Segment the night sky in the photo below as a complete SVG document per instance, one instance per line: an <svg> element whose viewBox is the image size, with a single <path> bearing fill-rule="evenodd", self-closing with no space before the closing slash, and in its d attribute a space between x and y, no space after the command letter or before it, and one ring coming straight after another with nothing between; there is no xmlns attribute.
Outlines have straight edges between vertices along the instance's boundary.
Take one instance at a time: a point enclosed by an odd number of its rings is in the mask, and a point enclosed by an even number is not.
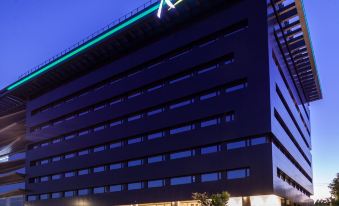
<svg viewBox="0 0 339 206"><path fill-rule="evenodd" d="M146 2L146 0L48 0L0 0L0 89L17 80L18 76L91 34L125 14ZM339 84L338 78L339 74L339 45L338 41L339 33L339 0L304 0L306 13L309 21L309 26L324 96L324 100L319 101L311 104L312 133L313 137L313 157L315 197L329 197L327 185L339 170L339 157L338 153L339 137L339 98L338 94Z"/></svg>

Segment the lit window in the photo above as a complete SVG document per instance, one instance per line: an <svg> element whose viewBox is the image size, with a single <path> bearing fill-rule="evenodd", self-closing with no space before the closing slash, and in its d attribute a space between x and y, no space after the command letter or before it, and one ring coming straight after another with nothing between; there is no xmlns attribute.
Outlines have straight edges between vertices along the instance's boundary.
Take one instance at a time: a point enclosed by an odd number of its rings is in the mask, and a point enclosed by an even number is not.
<svg viewBox="0 0 339 206"><path fill-rule="evenodd" d="M136 92L132 94L127 97L129 99L131 99L140 95L141 95L141 94L140 90L139 92Z"/></svg>
<svg viewBox="0 0 339 206"><path fill-rule="evenodd" d="M71 154L66 154L65 157L65 159L68 159L73 158L77 155L74 153L69 153Z"/></svg>
<svg viewBox="0 0 339 206"><path fill-rule="evenodd" d="M89 169L82 169L84 170L79 170L78 173L79 176L84 175L85 175L89 174Z"/></svg>
<svg viewBox="0 0 339 206"><path fill-rule="evenodd" d="M96 167L93 169L93 173L95 173L104 172L105 170L105 166L99 166L101 167Z"/></svg>
<svg viewBox="0 0 339 206"><path fill-rule="evenodd" d="M89 110L86 110L81 112L80 111L79 116L81 116L85 115L89 113Z"/></svg>
<svg viewBox="0 0 339 206"><path fill-rule="evenodd" d="M94 153L104 151L105 150L105 146L103 145L104 146L99 146L94 148L93 151Z"/></svg>
<svg viewBox="0 0 339 206"><path fill-rule="evenodd" d="M201 148L201 153L202 155L218 152L220 149L221 148L217 145L213 146L212 146Z"/></svg>
<svg viewBox="0 0 339 206"><path fill-rule="evenodd" d="M156 109L148 112L147 115L150 116L163 112L165 110L162 108L158 108L160 109Z"/></svg>
<svg viewBox="0 0 339 206"><path fill-rule="evenodd" d="M85 196L90 194L90 193L89 189L80 189L82 190L78 190L78 196Z"/></svg>
<svg viewBox="0 0 339 206"><path fill-rule="evenodd" d="M215 119L205 120L207 121L202 121L200 125L202 128L205 127L216 125L218 124L218 120L216 117Z"/></svg>
<svg viewBox="0 0 339 206"><path fill-rule="evenodd" d="M62 197L62 193L58 192L56 193L52 193L51 197L52 195L52 199L58 199Z"/></svg>
<svg viewBox="0 0 339 206"><path fill-rule="evenodd" d="M53 142L51 143L55 144L61 142L61 138L58 138L51 141Z"/></svg>
<svg viewBox="0 0 339 206"><path fill-rule="evenodd" d="M221 178L221 174L219 173L210 173L206 174L202 174L201 177L201 182L205 182L216 181L220 179Z"/></svg>
<svg viewBox="0 0 339 206"><path fill-rule="evenodd" d="M138 137L138 138L129 139L127 143L130 144L134 144L142 142L142 137Z"/></svg>
<svg viewBox="0 0 339 206"><path fill-rule="evenodd" d="M66 178L75 176L75 172L66 172L65 175Z"/></svg>
<svg viewBox="0 0 339 206"><path fill-rule="evenodd" d="M105 108L106 105L104 103L103 105L99 105L94 108L94 111L97 111L102 109Z"/></svg>
<svg viewBox="0 0 339 206"><path fill-rule="evenodd" d="M170 181L170 185L177 185L190 184L194 182L194 178L191 176L184 176L186 177L181 177L171 178Z"/></svg>
<svg viewBox="0 0 339 206"><path fill-rule="evenodd" d="M141 182L136 182L138 183L131 183L127 185L128 190L135 190L142 189L143 185Z"/></svg>
<svg viewBox="0 0 339 206"><path fill-rule="evenodd" d="M247 87L247 83L243 83L229 87L226 89L226 93L230 93L236 91L241 90Z"/></svg>
<svg viewBox="0 0 339 206"><path fill-rule="evenodd" d="M137 114L139 115L132 116L128 118L128 120L129 122L137 120L142 118L142 115L141 114Z"/></svg>
<svg viewBox="0 0 339 206"><path fill-rule="evenodd" d="M114 127L115 126L123 124L122 123L122 121L120 120L118 121L117 121L110 123L110 127Z"/></svg>
<svg viewBox="0 0 339 206"><path fill-rule="evenodd" d="M231 150L241 148L247 147L245 146L247 145L245 140L236 142L228 143L227 144L227 150Z"/></svg>
<svg viewBox="0 0 339 206"><path fill-rule="evenodd" d="M117 142L110 144L110 149L113 149L122 147L122 142Z"/></svg>
<svg viewBox="0 0 339 206"><path fill-rule="evenodd" d="M250 172L248 168L247 169L243 169L229 170L227 172L227 179L231 180L234 179L239 179L248 177L250 174Z"/></svg>
<svg viewBox="0 0 339 206"><path fill-rule="evenodd" d="M186 100L178 103L173 104L169 106L170 109L174 109L178 108L183 107L192 103L193 103L193 101L191 98L190 100Z"/></svg>
<svg viewBox="0 0 339 206"><path fill-rule="evenodd" d="M110 106L114 105L118 103L122 102L122 99L116 99L110 102Z"/></svg>
<svg viewBox="0 0 339 206"><path fill-rule="evenodd" d="M149 181L147 182L147 186L148 188L152 188L163 187L164 185L164 180L151 180L153 181Z"/></svg>
<svg viewBox="0 0 339 206"><path fill-rule="evenodd" d="M157 85L152 87L148 89L147 88L147 92L149 92L157 90L163 87L163 85L161 84L159 85Z"/></svg>
<svg viewBox="0 0 339 206"><path fill-rule="evenodd" d="M162 155L160 155L158 156L149 157L148 160L148 164L150 164L160 162L164 160L164 156Z"/></svg>
<svg viewBox="0 0 339 206"><path fill-rule="evenodd" d="M79 132L79 136L81 136L89 134L89 130L86 130Z"/></svg>
<svg viewBox="0 0 339 206"><path fill-rule="evenodd" d="M43 160L39 163L42 165L48 164L49 162L49 160L47 159L45 160Z"/></svg>
<svg viewBox="0 0 339 206"><path fill-rule="evenodd" d="M47 176L42 177L40 178L40 182L45 182L49 181L49 177Z"/></svg>
<svg viewBox="0 0 339 206"><path fill-rule="evenodd" d="M169 81L169 84L173 84L186 79L190 78L191 75L189 74L187 75L181 76L177 78L173 79Z"/></svg>
<svg viewBox="0 0 339 206"><path fill-rule="evenodd" d="M141 164L142 166L143 160L131 160L133 161L128 161L128 165L127 163L128 167L140 166Z"/></svg>
<svg viewBox="0 0 339 206"><path fill-rule="evenodd" d="M116 164L111 164L110 166L110 170L115 170L123 168L122 167L122 163L114 163Z"/></svg>
<svg viewBox="0 0 339 206"><path fill-rule="evenodd" d="M42 143L41 146L41 147L45 147L49 145L49 143L47 141L46 143Z"/></svg>
<svg viewBox="0 0 339 206"><path fill-rule="evenodd" d="M122 191L123 188L122 185L112 185L111 187L110 185L109 191L112 192L117 192Z"/></svg>
<svg viewBox="0 0 339 206"><path fill-rule="evenodd" d="M32 195L28 196L27 200L30 201L36 201L37 200L37 196L35 195Z"/></svg>
<svg viewBox="0 0 339 206"><path fill-rule="evenodd" d="M65 136L65 140L69 140L75 138L75 134L70 134L72 135Z"/></svg>
<svg viewBox="0 0 339 206"><path fill-rule="evenodd" d="M157 139L163 137L163 132L156 132L158 133L153 133L148 135L147 137L149 141L150 140Z"/></svg>
<svg viewBox="0 0 339 206"><path fill-rule="evenodd" d="M78 156L88 155L89 154L89 150L85 150L78 152Z"/></svg>
<svg viewBox="0 0 339 206"><path fill-rule="evenodd" d="M231 114L227 114L225 119L227 123L228 122L231 122L235 120L235 116L234 113L229 113Z"/></svg>
<svg viewBox="0 0 339 206"><path fill-rule="evenodd" d="M67 191L64 193L64 197L71 197L75 196L75 191Z"/></svg>
<svg viewBox="0 0 339 206"><path fill-rule="evenodd" d="M49 195L47 194L43 194L41 195L40 196L40 200L44 200L49 199Z"/></svg>
<svg viewBox="0 0 339 206"><path fill-rule="evenodd" d="M93 189L93 193L96 194L100 194L105 192L105 187L97 187Z"/></svg>
<svg viewBox="0 0 339 206"><path fill-rule="evenodd" d="M52 176L52 180L56 180L61 179L62 175L61 177L61 174L57 174Z"/></svg>
<svg viewBox="0 0 339 206"><path fill-rule="evenodd" d="M216 69L218 68L218 65L214 65L212 66L198 70L198 74L202 74Z"/></svg>
<svg viewBox="0 0 339 206"><path fill-rule="evenodd" d="M98 126L93 129L94 132L97 132L105 129L105 126L103 125L99 126Z"/></svg>
<svg viewBox="0 0 339 206"><path fill-rule="evenodd" d="M216 92L210 92L212 93L205 94L200 96L200 99L201 101L209 99L217 96L219 94Z"/></svg>
<svg viewBox="0 0 339 206"><path fill-rule="evenodd" d="M173 129L170 130L170 134L173 135L171 134L176 134L189 131L193 129L194 129L194 125L188 125L184 126Z"/></svg>
<svg viewBox="0 0 339 206"><path fill-rule="evenodd" d="M190 150L186 151L178 152L170 154L170 158L171 160L185 158L189 157L194 156L194 150Z"/></svg>
<svg viewBox="0 0 339 206"><path fill-rule="evenodd" d="M257 145L263 144L267 143L267 138L265 137L257 137L259 138L255 138L251 139L251 144L252 146Z"/></svg>

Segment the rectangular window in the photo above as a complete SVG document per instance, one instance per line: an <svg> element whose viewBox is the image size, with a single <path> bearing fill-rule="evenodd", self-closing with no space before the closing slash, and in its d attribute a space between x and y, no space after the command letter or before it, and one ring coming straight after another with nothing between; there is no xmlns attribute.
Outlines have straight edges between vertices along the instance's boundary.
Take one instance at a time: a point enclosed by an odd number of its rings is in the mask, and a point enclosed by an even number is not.
<svg viewBox="0 0 339 206"><path fill-rule="evenodd" d="M201 148L201 153L202 155L214 153L219 151L220 150L220 146L219 145L215 145L213 146L205 147Z"/></svg>
<svg viewBox="0 0 339 206"><path fill-rule="evenodd" d="M104 172L105 170L105 166L99 166L101 167L96 167L93 169L93 173L95 173Z"/></svg>
<svg viewBox="0 0 339 206"><path fill-rule="evenodd" d="M200 99L201 101L209 99L217 96L218 94L218 92L210 92L212 93L205 94L200 96Z"/></svg>
<svg viewBox="0 0 339 206"><path fill-rule="evenodd" d="M111 187L110 185L109 191L112 192L117 192L122 191L123 188L122 185L112 185Z"/></svg>
<svg viewBox="0 0 339 206"><path fill-rule="evenodd" d="M75 138L76 135L74 134L70 134L72 135L68 135L64 137L66 141L67 140L70 140L74 138Z"/></svg>
<svg viewBox="0 0 339 206"><path fill-rule="evenodd" d="M110 102L110 106L114 105L118 103L122 102L122 99L115 99Z"/></svg>
<svg viewBox="0 0 339 206"><path fill-rule="evenodd" d="M105 129L105 126L103 125L99 126L98 126L93 129L94 132L97 132Z"/></svg>
<svg viewBox="0 0 339 206"><path fill-rule="evenodd" d="M82 156L87 155L89 154L89 150L84 150L79 152L78 151L78 156Z"/></svg>
<svg viewBox="0 0 339 206"><path fill-rule="evenodd" d="M40 178L40 182L45 182L49 181L49 177L47 176L42 177Z"/></svg>
<svg viewBox="0 0 339 206"><path fill-rule="evenodd" d="M169 84L172 84L182 81L191 77L191 74L186 75L182 76L181 76L177 78L173 79L169 81Z"/></svg>
<svg viewBox="0 0 339 206"><path fill-rule="evenodd" d="M122 167L122 163L115 163L110 165L110 170L115 170L123 168Z"/></svg>
<svg viewBox="0 0 339 206"><path fill-rule="evenodd" d="M42 165L48 164L49 162L49 160L47 159L45 160L43 160L39 163Z"/></svg>
<svg viewBox="0 0 339 206"><path fill-rule="evenodd" d="M133 93L128 96L128 97L126 98L131 99L140 95L141 95L141 92L139 91L134 93Z"/></svg>
<svg viewBox="0 0 339 206"><path fill-rule="evenodd" d="M117 121L110 123L110 127L114 127L115 126L123 124L122 123L122 121L120 120L118 121Z"/></svg>
<svg viewBox="0 0 339 206"><path fill-rule="evenodd" d="M147 89L147 92L151 92L159 89L163 87L163 84L159 84L159 85L152 86L152 87Z"/></svg>
<svg viewBox="0 0 339 206"><path fill-rule="evenodd" d="M153 133L148 135L147 138L149 140L157 139L163 137L163 132L156 132L158 133Z"/></svg>
<svg viewBox="0 0 339 206"><path fill-rule="evenodd" d="M105 187L97 187L93 189L93 193L96 194L100 194L105 192Z"/></svg>
<svg viewBox="0 0 339 206"><path fill-rule="evenodd" d="M227 114L225 119L227 123L228 122L231 122L235 120L235 114L234 113L230 113L228 114Z"/></svg>
<svg viewBox="0 0 339 206"><path fill-rule="evenodd" d="M147 112L147 115L150 116L158 114L164 111L164 109L163 108L160 108Z"/></svg>
<svg viewBox="0 0 339 206"><path fill-rule="evenodd" d="M63 140L61 138L57 138L57 139L52 140L52 144L55 144L61 142Z"/></svg>
<svg viewBox="0 0 339 206"><path fill-rule="evenodd" d="M248 168L244 169L228 170L227 173L227 178L228 180L237 179L245 178L249 176L250 174L250 172Z"/></svg>
<svg viewBox="0 0 339 206"><path fill-rule="evenodd" d="M99 146L94 148L93 151L94 153L104 151L105 149L105 145L101 146Z"/></svg>
<svg viewBox="0 0 339 206"><path fill-rule="evenodd" d="M75 172L66 172L65 174L65 178L72 177L76 176L75 175Z"/></svg>
<svg viewBox="0 0 339 206"><path fill-rule="evenodd" d="M201 177L201 182L207 182L216 181L221 179L221 174L219 173L209 173L207 174L202 174Z"/></svg>
<svg viewBox="0 0 339 206"><path fill-rule="evenodd" d="M61 174L57 174L52 176L52 180L56 180L61 179L62 175Z"/></svg>
<svg viewBox="0 0 339 206"><path fill-rule="evenodd" d="M191 176L183 176L185 177L181 177L171 178L170 181L170 185L177 185L190 184L194 182L193 179L193 177Z"/></svg>
<svg viewBox="0 0 339 206"><path fill-rule="evenodd" d="M136 183L131 183L127 185L128 190L135 190L142 189L143 185L142 186L142 182L138 182Z"/></svg>
<svg viewBox="0 0 339 206"><path fill-rule="evenodd" d="M143 160L131 160L133 161L128 161L128 165L127 163L128 167L132 167L139 166L143 164Z"/></svg>
<svg viewBox="0 0 339 206"><path fill-rule="evenodd" d="M43 194L41 195L40 196L40 200L45 200L49 199L49 195L47 194Z"/></svg>
<svg viewBox="0 0 339 206"><path fill-rule="evenodd" d="M189 151L184 151L173 153L170 154L170 158L171 160L185 158L189 157L194 156L194 150L187 150Z"/></svg>
<svg viewBox="0 0 339 206"><path fill-rule="evenodd" d="M78 196L85 196L90 194L90 193L89 189L80 189L82 190L78 190Z"/></svg>
<svg viewBox="0 0 339 206"><path fill-rule="evenodd" d="M97 111L105 108L106 105L104 104L100 105L99 105L94 108L94 111Z"/></svg>
<svg viewBox="0 0 339 206"><path fill-rule="evenodd" d="M36 201L37 200L37 196L35 195L32 195L28 196L27 200L30 201Z"/></svg>
<svg viewBox="0 0 339 206"><path fill-rule="evenodd" d="M65 157L65 159L70 159L75 157L77 155L74 153L69 153L71 154L66 154Z"/></svg>
<svg viewBox="0 0 339 206"><path fill-rule="evenodd" d="M171 104L169 107L170 109L174 109L178 108L183 107L192 103L193 103L193 101L191 98L190 100L186 100L178 103Z"/></svg>
<svg viewBox="0 0 339 206"><path fill-rule="evenodd" d="M80 111L79 116L83 116L89 113L89 110L86 110L81 112Z"/></svg>
<svg viewBox="0 0 339 206"><path fill-rule="evenodd" d="M41 146L41 147L45 147L49 145L49 143L47 141L46 143L42 143Z"/></svg>
<svg viewBox="0 0 339 206"><path fill-rule="evenodd" d="M89 169L82 169L84 170L79 170L78 173L79 176L84 175L85 175L89 174Z"/></svg>
<svg viewBox="0 0 339 206"><path fill-rule="evenodd" d="M247 87L247 83L242 83L240 84L236 84L238 85L231 86L226 89L226 93L231 93L236 91L241 90Z"/></svg>
<svg viewBox="0 0 339 206"><path fill-rule="evenodd" d="M257 145L264 144L268 142L266 137L259 137L257 138L252 138L251 140L251 144L252 146Z"/></svg>
<svg viewBox="0 0 339 206"><path fill-rule="evenodd" d="M164 182L166 181L162 180L151 180L153 181L148 181L147 183L147 187L150 188L155 188L162 187L164 186Z"/></svg>
<svg viewBox="0 0 339 206"><path fill-rule="evenodd" d="M142 137L139 137L137 138L130 139L126 142L130 145L131 144L141 143L142 141Z"/></svg>
<svg viewBox="0 0 339 206"><path fill-rule="evenodd" d="M128 118L128 120L129 122L137 120L142 118L142 115L140 114L136 115L135 115Z"/></svg>
<svg viewBox="0 0 339 206"><path fill-rule="evenodd" d="M216 69L218 68L218 65L214 65L212 66L198 70L198 74L202 74Z"/></svg>
<svg viewBox="0 0 339 206"><path fill-rule="evenodd" d="M79 136L81 136L89 134L89 130L86 130L79 132Z"/></svg>
<svg viewBox="0 0 339 206"><path fill-rule="evenodd" d="M242 148L246 147L247 145L245 140L236 142L228 143L227 144L227 150L230 150Z"/></svg>
<svg viewBox="0 0 339 206"><path fill-rule="evenodd" d="M148 159L148 164L150 164L164 161L164 156L162 155L158 155L160 156L156 156L150 157Z"/></svg>
<svg viewBox="0 0 339 206"><path fill-rule="evenodd" d="M205 127L217 125L219 122L218 120L220 119L216 118L214 119L212 119L204 121L201 122L200 125L203 129Z"/></svg>
<svg viewBox="0 0 339 206"><path fill-rule="evenodd" d="M75 196L75 191L67 191L64 193L64 197L71 197Z"/></svg>
<svg viewBox="0 0 339 206"><path fill-rule="evenodd" d="M110 149L113 149L122 147L122 142L117 142L110 144Z"/></svg>
<svg viewBox="0 0 339 206"><path fill-rule="evenodd" d="M176 128L170 130L170 133L171 135L180 133L190 131L193 129L194 129L194 125L187 125L185 126L184 126Z"/></svg>
<svg viewBox="0 0 339 206"><path fill-rule="evenodd" d="M52 199L58 199L62 197L62 193L58 192L54 193L52 193L51 197L52 195Z"/></svg>

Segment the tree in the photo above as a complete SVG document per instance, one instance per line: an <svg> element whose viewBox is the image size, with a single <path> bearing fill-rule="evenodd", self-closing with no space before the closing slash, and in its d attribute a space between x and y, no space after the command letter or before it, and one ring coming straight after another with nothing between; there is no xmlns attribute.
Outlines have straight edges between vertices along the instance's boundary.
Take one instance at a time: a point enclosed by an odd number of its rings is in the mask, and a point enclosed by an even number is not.
<svg viewBox="0 0 339 206"><path fill-rule="evenodd" d="M198 201L199 204L201 204L201 206L228 206L228 202L230 197L230 194L229 193L224 191L225 192L214 194L213 193L210 197L206 192L204 193L193 193L192 196L193 199Z"/></svg>
<svg viewBox="0 0 339 206"><path fill-rule="evenodd" d="M337 201L339 201L339 173L337 173L337 175L333 180L331 184L329 185L330 191L331 194L333 198Z"/></svg>

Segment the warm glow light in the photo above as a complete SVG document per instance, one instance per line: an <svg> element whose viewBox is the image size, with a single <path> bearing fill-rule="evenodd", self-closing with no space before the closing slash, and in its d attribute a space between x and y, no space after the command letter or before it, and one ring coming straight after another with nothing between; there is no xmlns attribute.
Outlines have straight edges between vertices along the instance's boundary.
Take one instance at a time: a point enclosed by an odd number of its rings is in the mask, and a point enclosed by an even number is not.
<svg viewBox="0 0 339 206"><path fill-rule="evenodd" d="M231 197L229 201L229 204L227 205L232 206L242 206L242 197Z"/></svg>
<svg viewBox="0 0 339 206"><path fill-rule="evenodd" d="M281 198L275 195L265 195L261 196L250 196L251 206L281 206Z"/></svg>

